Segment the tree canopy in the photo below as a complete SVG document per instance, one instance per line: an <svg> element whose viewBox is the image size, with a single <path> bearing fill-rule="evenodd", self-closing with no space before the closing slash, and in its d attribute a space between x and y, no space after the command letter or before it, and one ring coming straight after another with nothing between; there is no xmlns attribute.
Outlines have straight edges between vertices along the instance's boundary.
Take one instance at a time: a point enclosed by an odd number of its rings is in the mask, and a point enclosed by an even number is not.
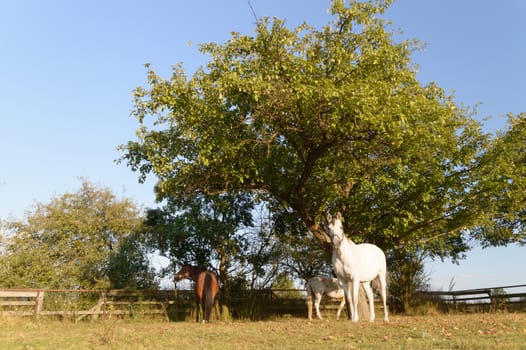
<svg viewBox="0 0 526 350"><path fill-rule="evenodd" d="M138 232L142 224L142 220L139 209L131 199L117 199L113 193L106 188L96 186L84 180L78 192L64 194L54 198L48 203L36 203L33 210L28 212L24 221L9 221L4 223L6 234L5 250L0 257L0 282L3 287L30 288L99 288L137 286L150 286L155 283L153 274L149 267L149 263L138 246L139 242L128 244L133 234Z"/></svg>
<svg viewBox="0 0 526 350"><path fill-rule="evenodd" d="M511 243L526 244L526 138L526 112L518 115L508 115L508 128L498 133L498 137L493 140L490 149L483 155L486 166L484 170L484 177L479 187L480 195L477 199L482 203L482 209L486 214L483 220L474 231L474 235L484 246L503 245Z"/></svg>
<svg viewBox="0 0 526 350"><path fill-rule="evenodd" d="M305 24L289 30L283 20L263 18L257 22L254 36L236 33L224 44L210 43L201 45L201 51L210 57L208 64L188 76L181 63L175 65L171 76L165 80L148 65L148 87L139 87L134 91L135 105L132 114L139 120L138 139L122 146L122 159L143 179L152 172L158 179L156 190L159 199L192 197L198 193L211 194L248 191L265 195L299 218L301 222L327 250L331 249L322 219L327 211L341 211L345 219L345 230L354 240L374 242L384 249L416 252L423 250L430 256L459 258L466 250L477 226L488 221L493 200L485 194L503 181L501 176L493 182L487 180L494 161L501 161L487 152L493 144L490 135L483 133L471 110L460 106L434 82L423 86L416 78L417 71L410 58L415 47L410 40L397 41L382 16L391 1L346 2L334 0L330 8L334 19L320 30Z"/></svg>

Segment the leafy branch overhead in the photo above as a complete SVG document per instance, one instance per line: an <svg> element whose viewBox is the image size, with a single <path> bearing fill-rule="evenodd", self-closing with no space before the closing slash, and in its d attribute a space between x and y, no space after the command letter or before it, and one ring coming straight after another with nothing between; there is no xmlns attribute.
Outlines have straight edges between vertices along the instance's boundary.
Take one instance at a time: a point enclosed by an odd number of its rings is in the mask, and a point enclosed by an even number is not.
<svg viewBox="0 0 526 350"><path fill-rule="evenodd" d="M144 179L150 173L159 179L156 190L159 199L193 197L196 193L213 194L224 192L249 191L269 195L284 208L295 213L318 240L328 248L328 239L321 219L327 211L340 211L344 214L346 231L358 241L368 240L388 249L426 249L434 256L457 256L467 249L469 229L486 219L488 214L481 209L488 198L480 201L480 185L488 185L485 175L493 160L485 152L492 143L490 136L484 134L469 110L462 108L434 82L423 86L416 78L416 70L411 61L413 41L395 41L383 16L391 1L349 2L335 0L331 5L332 21L319 30L306 24L290 30L282 20L265 18L258 21L253 36L236 33L224 44L210 43L201 45L201 52L210 57L208 64L188 76L181 64L175 65L169 79L162 78L148 65L148 86L135 89L135 106L132 113L138 120L137 140L121 146L123 160Z"/></svg>

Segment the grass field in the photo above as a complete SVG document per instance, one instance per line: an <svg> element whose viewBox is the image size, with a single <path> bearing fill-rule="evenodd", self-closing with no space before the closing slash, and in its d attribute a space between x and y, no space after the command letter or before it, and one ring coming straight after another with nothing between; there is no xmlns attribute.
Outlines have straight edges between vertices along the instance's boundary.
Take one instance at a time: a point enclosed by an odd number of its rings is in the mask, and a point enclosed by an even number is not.
<svg viewBox="0 0 526 350"><path fill-rule="evenodd" d="M13 318L0 318L0 349L192 349L196 348L213 349L345 349L526 349L526 313L485 313L479 314L423 316L392 316L389 323L378 320L374 323L364 321L354 324L346 320L311 321L301 318L287 318L258 322L242 321L226 322L218 321L207 324L197 324L193 322L170 322L158 320L102 320L73 323L57 321Z"/></svg>

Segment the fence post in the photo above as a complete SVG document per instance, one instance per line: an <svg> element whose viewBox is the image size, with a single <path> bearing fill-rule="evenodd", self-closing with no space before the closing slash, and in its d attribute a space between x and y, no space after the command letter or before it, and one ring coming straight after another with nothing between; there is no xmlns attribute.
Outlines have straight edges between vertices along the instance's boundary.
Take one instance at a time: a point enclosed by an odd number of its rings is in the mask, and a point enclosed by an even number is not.
<svg viewBox="0 0 526 350"><path fill-rule="evenodd" d="M43 305L44 296L44 292L43 290L39 290L37 293L36 299L35 302L35 317L38 319L41 313Z"/></svg>
<svg viewBox="0 0 526 350"><path fill-rule="evenodd" d="M492 310L496 310L497 308L496 303L496 299L494 298L494 294L492 289L486 289L485 293L486 292L487 293L490 300L490 311Z"/></svg>

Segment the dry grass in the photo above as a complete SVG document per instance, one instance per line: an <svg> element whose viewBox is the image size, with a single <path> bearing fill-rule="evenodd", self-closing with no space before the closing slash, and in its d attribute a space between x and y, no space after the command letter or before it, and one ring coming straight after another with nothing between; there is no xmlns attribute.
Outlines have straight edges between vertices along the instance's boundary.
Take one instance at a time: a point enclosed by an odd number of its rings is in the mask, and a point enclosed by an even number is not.
<svg viewBox="0 0 526 350"><path fill-rule="evenodd" d="M419 316L393 316L390 323L378 321L372 324L364 321L354 324L346 320L311 321L301 318L285 318L271 321L255 322L244 321L226 322L213 322L209 324L196 324L192 322L165 322L158 320L101 320L76 324L46 320L34 321L26 319L0 318L0 349L182 349L191 348L226 349L368 349L526 349L526 313L487 313L482 314Z"/></svg>

